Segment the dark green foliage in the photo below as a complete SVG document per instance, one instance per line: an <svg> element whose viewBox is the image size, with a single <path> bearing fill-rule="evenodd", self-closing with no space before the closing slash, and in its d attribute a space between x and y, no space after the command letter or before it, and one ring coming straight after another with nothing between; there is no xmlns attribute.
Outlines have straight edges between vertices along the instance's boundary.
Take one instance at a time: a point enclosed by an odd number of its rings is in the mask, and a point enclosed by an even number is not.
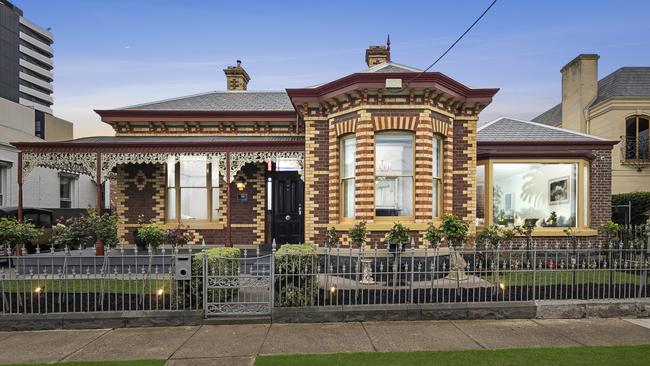
<svg viewBox="0 0 650 366"><path fill-rule="evenodd" d="M410 237L409 228L400 223L394 223L393 227L390 230L386 235L385 238L388 243L396 245L400 248L409 243Z"/></svg>
<svg viewBox="0 0 650 366"><path fill-rule="evenodd" d="M314 246L307 244L288 244L283 246L276 252L275 259L275 306L310 306L315 305L318 289L317 267L318 261L316 250Z"/></svg>
<svg viewBox="0 0 650 366"><path fill-rule="evenodd" d="M367 237L366 221L362 221L357 223L350 229L348 234L350 238L351 244L352 246L359 247L363 246L365 244Z"/></svg>
<svg viewBox="0 0 650 366"><path fill-rule="evenodd" d="M457 216L450 214L444 214L442 221L441 228L448 243L448 245L457 248L461 247L468 236L469 224Z"/></svg>
<svg viewBox="0 0 650 366"><path fill-rule="evenodd" d="M650 211L650 192L635 192L633 193L628 193L612 195L612 205L626 205L631 201L631 224L634 225L644 224L649 217L644 214ZM619 222L617 223L621 224L624 222Z"/></svg>

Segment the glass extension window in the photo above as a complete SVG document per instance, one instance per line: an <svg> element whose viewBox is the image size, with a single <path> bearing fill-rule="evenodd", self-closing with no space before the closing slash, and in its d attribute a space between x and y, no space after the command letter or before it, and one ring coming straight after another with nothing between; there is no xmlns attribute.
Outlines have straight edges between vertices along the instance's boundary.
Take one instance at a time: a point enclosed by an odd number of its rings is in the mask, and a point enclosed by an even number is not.
<svg viewBox="0 0 650 366"><path fill-rule="evenodd" d="M212 168L206 157L196 156L183 156L176 163L173 158L168 161L167 166L167 203L166 208L168 221L186 221L190 220L203 221L217 220L219 214L219 179L218 170Z"/></svg>
<svg viewBox="0 0 650 366"><path fill-rule="evenodd" d="M345 219L353 219L355 216L355 195L356 151L356 138L353 136L348 136L341 139L341 149L342 153L341 160L341 179L342 203L342 217Z"/></svg>
<svg viewBox="0 0 650 366"><path fill-rule="evenodd" d="M414 141L413 134L408 133L377 133L375 137L375 216L380 217L408 217L413 216L413 206L414 196L413 189L414 183L413 179L414 155L413 143Z"/></svg>
<svg viewBox="0 0 650 366"><path fill-rule="evenodd" d="M578 163L493 163L492 168L492 219L494 224L508 226L523 225L528 222L532 223L537 227L576 227L578 204Z"/></svg>
<svg viewBox="0 0 650 366"><path fill-rule="evenodd" d="M625 154L626 160L649 160L650 156L650 146L649 142L650 132L650 123L648 118L643 116L634 116L626 120Z"/></svg>
<svg viewBox="0 0 650 366"><path fill-rule="evenodd" d="M434 137L432 141L432 204L432 217L436 218L441 216L440 215L442 184L442 140L438 137Z"/></svg>

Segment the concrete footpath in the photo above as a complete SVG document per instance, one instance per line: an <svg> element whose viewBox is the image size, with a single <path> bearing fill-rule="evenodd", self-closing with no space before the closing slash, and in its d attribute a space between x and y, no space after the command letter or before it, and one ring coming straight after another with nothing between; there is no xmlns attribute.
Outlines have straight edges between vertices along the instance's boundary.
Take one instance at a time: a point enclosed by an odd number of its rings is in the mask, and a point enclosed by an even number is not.
<svg viewBox="0 0 650 366"><path fill-rule="evenodd" d="M650 319L582 319L578 320L493 320L369 322L292 324L203 325L199 326L82 330L65 330L14 332L0 332L0 364L45 362L49 363L84 360L112 360L167 359L166 365L181 366L223 365L234 366L252 365L256 355L310 353L410 351L425 350L458 350L533 347L562 347L586 345L611 345L650 344Z"/></svg>

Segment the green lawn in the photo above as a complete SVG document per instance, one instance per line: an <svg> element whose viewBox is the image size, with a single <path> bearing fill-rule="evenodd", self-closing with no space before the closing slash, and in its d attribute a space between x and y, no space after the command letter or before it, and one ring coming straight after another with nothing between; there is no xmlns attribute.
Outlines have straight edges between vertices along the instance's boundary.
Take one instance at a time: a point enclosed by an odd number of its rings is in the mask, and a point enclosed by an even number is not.
<svg viewBox="0 0 650 366"><path fill-rule="evenodd" d="M137 366L161 366L165 364L165 360L136 360L132 361L96 361L74 362L63 362L57 364L68 366ZM53 365L51 364L17 364L13 365L6 365L9 366L40 366Z"/></svg>
<svg viewBox="0 0 650 366"><path fill-rule="evenodd" d="M60 293L99 293L103 287L104 293L119 294L141 294L144 286L144 294L155 294L162 288L164 293L169 294L173 281L170 279L150 279L146 280L138 279L107 279L103 280L99 279L22 279L20 280L4 280L0 281L0 292L23 293L28 293L33 292L40 287L41 291Z"/></svg>
<svg viewBox="0 0 650 366"><path fill-rule="evenodd" d="M499 275L493 274L486 276L480 276L484 279L493 282L503 283L507 286L517 286L532 285L534 281L539 286L551 285L584 284L630 284L639 285L641 282L641 277L631 272L622 272L606 270L578 269L574 271L570 270L537 270L534 276L532 271L512 272L504 272Z"/></svg>
<svg viewBox="0 0 650 366"><path fill-rule="evenodd" d="M408 365L429 366L545 366L614 366L618 365L631 366L645 366L650 365L650 345L638 346L590 347L556 348L522 349L433 352L414 352L404 353L400 352L384 353L344 353L325 355L302 355L258 356L255 362L254 366L328 366L332 365L343 366L404 366Z"/></svg>

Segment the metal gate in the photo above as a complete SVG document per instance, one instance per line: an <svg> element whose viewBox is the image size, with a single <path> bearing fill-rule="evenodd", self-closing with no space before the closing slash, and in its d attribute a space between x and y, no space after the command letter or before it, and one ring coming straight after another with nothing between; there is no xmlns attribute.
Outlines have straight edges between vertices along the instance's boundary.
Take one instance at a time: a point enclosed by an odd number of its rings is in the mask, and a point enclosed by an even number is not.
<svg viewBox="0 0 650 366"><path fill-rule="evenodd" d="M244 254L242 258L203 256L203 303L206 317L213 316L270 315L273 303L273 262L271 254L262 256L248 257Z"/></svg>

